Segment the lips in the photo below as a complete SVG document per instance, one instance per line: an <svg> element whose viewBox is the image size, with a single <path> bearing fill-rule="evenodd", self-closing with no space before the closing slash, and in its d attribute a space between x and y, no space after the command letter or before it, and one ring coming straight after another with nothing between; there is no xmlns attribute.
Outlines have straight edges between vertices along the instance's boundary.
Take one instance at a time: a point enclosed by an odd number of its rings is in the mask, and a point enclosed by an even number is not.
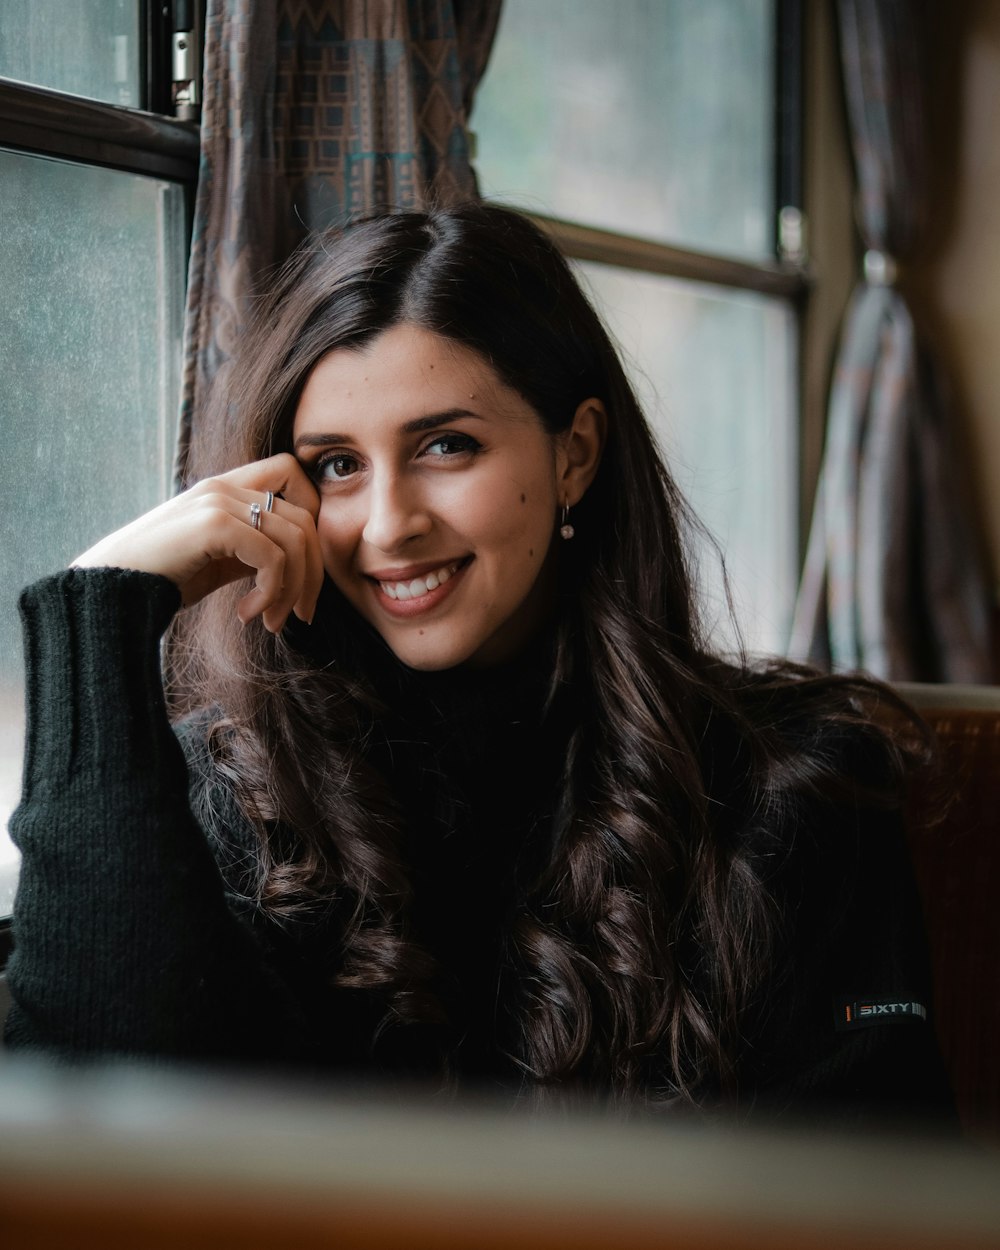
<svg viewBox="0 0 1000 1250"><path fill-rule="evenodd" d="M410 616L434 606L444 598L453 587L453 583L464 571L472 557L468 556L458 560L409 566L399 570L383 569L367 573L366 577L376 585L378 602L395 616Z"/></svg>
<svg viewBox="0 0 1000 1250"><path fill-rule="evenodd" d="M449 580L458 570L461 563L457 561L436 568L421 576L410 579L398 579L392 580L378 579L380 587L390 598L403 601L420 598Z"/></svg>

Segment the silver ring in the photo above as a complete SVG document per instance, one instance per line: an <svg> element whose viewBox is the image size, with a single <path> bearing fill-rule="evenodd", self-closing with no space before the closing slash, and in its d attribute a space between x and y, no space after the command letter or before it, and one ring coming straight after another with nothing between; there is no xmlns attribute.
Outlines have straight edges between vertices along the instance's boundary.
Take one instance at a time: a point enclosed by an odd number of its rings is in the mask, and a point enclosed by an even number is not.
<svg viewBox="0 0 1000 1250"><path fill-rule="evenodd" d="M272 511L274 500L274 493L269 490L266 493L265 502L263 506L263 511L268 513Z"/></svg>
<svg viewBox="0 0 1000 1250"><path fill-rule="evenodd" d="M252 529L256 530L260 530L261 526L261 504L255 501L250 504L250 518L249 523Z"/></svg>

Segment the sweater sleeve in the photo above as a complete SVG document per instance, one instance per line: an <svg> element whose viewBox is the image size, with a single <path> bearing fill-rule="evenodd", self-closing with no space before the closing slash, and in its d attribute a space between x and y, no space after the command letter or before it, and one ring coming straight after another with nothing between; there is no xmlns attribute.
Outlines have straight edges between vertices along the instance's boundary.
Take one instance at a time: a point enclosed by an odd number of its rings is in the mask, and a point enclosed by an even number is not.
<svg viewBox="0 0 1000 1250"><path fill-rule="evenodd" d="M105 1054L265 1060L289 1056L297 1030L296 1008L248 927L229 910L216 862L190 809L185 759L166 715L158 642L180 604L177 588L163 577L122 570L72 569L35 583L21 597L26 659L27 739L22 802L11 819L11 834L23 857L13 923L14 951L7 970L13 1002L6 1028L7 1045L69 1055Z"/></svg>
<svg viewBox="0 0 1000 1250"><path fill-rule="evenodd" d="M929 971L921 910L898 813L845 807L817 814L798 831L790 859L791 869L786 902L791 965L786 983L775 990L764 1035L765 1072L760 1089L764 1109L811 1119L826 1126L880 1129L936 1128L950 1131L957 1126L952 1099L935 1036Z"/></svg>

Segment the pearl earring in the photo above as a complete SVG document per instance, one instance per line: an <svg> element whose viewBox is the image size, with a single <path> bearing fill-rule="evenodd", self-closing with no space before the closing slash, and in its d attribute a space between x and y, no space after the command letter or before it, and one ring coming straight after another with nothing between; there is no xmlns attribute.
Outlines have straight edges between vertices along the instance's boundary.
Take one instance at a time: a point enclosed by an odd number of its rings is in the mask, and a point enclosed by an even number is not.
<svg viewBox="0 0 1000 1250"><path fill-rule="evenodd" d="M565 502L562 508L562 521L560 529L560 535L565 541L574 538L575 530L573 525L568 523L569 505Z"/></svg>

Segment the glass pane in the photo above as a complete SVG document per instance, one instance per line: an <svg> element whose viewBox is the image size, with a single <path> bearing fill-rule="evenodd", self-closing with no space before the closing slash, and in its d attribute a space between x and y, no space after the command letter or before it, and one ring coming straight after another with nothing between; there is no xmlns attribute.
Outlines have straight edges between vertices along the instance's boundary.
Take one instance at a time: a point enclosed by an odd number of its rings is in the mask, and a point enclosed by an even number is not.
<svg viewBox="0 0 1000 1250"><path fill-rule="evenodd" d="M781 652L787 645L797 575L797 445L795 401L796 328L793 312L780 300L588 263L577 265L625 356L640 397L676 481L724 554L742 640L752 652ZM695 550L708 619L716 627L716 640L724 647L732 644L719 557L707 541Z"/></svg>
<svg viewBox="0 0 1000 1250"><path fill-rule="evenodd" d="M15 597L23 585L63 566L100 536L154 505L169 491L179 385L186 244L182 187L149 178L0 151L0 291L0 341L3 345L4 383L0 398L4 453L0 460L0 637L0 830L19 799L23 743L22 646ZM13 848L0 836L0 914L9 911L15 868Z"/></svg>
<svg viewBox="0 0 1000 1250"><path fill-rule="evenodd" d="M695 249L757 259L773 256L774 0L554 0L505 0L495 43L471 121L477 136L477 167L483 194L554 216Z"/></svg>
<svg viewBox="0 0 1000 1250"><path fill-rule="evenodd" d="M0 4L0 76L125 106L140 107L139 34L139 0L6 0Z"/></svg>

